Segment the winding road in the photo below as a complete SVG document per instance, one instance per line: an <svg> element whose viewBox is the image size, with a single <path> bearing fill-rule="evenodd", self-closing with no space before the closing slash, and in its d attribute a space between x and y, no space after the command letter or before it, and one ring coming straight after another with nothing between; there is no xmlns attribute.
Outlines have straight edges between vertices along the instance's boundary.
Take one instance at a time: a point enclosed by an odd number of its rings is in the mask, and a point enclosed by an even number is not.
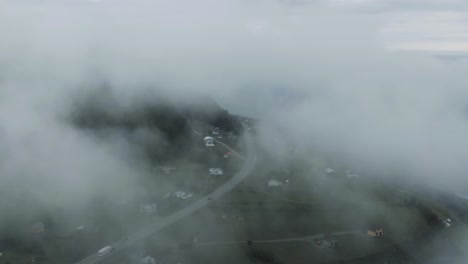
<svg viewBox="0 0 468 264"><path fill-rule="evenodd" d="M204 207L226 193L230 191L234 188L245 178L251 173L255 165L257 158L253 138L246 125L242 123L244 131L244 139L247 153L243 166L237 174L233 176L230 180L210 194L198 200L186 207L168 216L158 220L152 224L141 229L140 230L128 235L126 240L119 240L109 245L112 246L113 250L107 254L101 257L97 255L97 251L91 255L75 263L76 264L92 264L99 263L120 252L131 245L148 237L170 225L176 221L181 219Z"/></svg>

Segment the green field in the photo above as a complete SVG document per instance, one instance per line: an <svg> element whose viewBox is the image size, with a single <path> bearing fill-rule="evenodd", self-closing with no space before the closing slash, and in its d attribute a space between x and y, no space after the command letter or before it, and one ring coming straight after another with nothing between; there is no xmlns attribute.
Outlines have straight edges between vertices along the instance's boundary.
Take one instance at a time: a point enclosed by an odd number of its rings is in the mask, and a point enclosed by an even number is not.
<svg viewBox="0 0 468 264"><path fill-rule="evenodd" d="M158 238L153 238L150 244L154 246L182 243L195 234L200 242L216 242L278 239L318 235L330 232L354 230L363 230L373 224L384 228L385 238L377 241L366 236L347 235L340 238L342 247L333 251L316 248L312 245L299 242L260 244L249 247L245 245L224 245L195 248L191 251L176 252L168 253L168 258L186 258L203 262L213 262L233 258L237 260L245 258L246 263L256 263L255 254L276 261L266 263L303 263L304 258L319 263L339 261L346 259L361 258L379 251L398 243L410 240L428 231L431 227L417 208L403 206L397 204L394 190L373 181L351 180L344 177L325 177L316 172L312 174L302 171L290 173L286 176L280 172L273 170L260 161L254 173L240 186L213 203L208 207L182 220L158 234ZM270 179L284 180L287 176L291 183L276 187L269 187L264 184Z"/></svg>

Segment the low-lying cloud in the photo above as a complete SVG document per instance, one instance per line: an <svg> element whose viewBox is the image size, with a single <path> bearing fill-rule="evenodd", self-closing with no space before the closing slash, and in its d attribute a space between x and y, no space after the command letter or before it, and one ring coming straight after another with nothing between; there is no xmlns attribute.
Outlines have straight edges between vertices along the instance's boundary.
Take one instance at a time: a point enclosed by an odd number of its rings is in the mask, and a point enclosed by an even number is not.
<svg viewBox="0 0 468 264"><path fill-rule="evenodd" d="M376 14L359 14L319 5L290 5L269 1L242 1L221 3L217 1L119 1L71 2L48 1L32 3L6 2L0 4L0 71L2 165L0 181L29 189L37 182L63 194L73 201L95 191L94 185L103 185L111 174L113 184L138 187L130 176L141 171L124 162L127 147L123 141L100 143L75 130L60 117L68 110L76 90L95 80L106 80L123 102L134 95L144 93L148 87L164 88L183 95L186 91L195 91L211 95L231 112L263 118L267 127L279 126L287 130L288 140L305 149L312 147L331 153L372 173L390 176L392 170L405 171L409 177L438 186L462 192L468 167L464 161L468 153L468 141L466 73L468 64L464 61L445 63L424 54L387 53L379 35L384 20Z"/></svg>

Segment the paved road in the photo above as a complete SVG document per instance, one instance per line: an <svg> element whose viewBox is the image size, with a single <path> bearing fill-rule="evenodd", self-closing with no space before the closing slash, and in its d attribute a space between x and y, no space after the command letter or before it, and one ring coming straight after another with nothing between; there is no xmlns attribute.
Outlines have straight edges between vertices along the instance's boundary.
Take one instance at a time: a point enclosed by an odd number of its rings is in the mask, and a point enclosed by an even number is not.
<svg viewBox="0 0 468 264"><path fill-rule="evenodd" d="M113 250L106 255L101 257L97 256L97 251L91 255L80 261L76 262L76 264L91 264L98 263L107 259L111 256L116 254L127 247L150 236L177 221L191 214L207 205L235 187L252 172L256 162L256 152L252 136L248 130L246 125L242 124L245 132L244 137L247 152L247 156L242 168L238 173L227 182L209 195L198 200L186 207L166 217L162 218L154 223L136 232L129 235L125 241L117 241L112 244Z"/></svg>

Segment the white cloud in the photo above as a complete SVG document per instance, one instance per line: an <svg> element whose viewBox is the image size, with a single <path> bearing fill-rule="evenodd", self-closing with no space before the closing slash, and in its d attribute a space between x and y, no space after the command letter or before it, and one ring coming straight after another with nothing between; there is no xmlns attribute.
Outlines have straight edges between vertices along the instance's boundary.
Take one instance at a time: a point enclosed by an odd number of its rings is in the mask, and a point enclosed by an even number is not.
<svg viewBox="0 0 468 264"><path fill-rule="evenodd" d="M468 168L462 160L468 153L466 126L463 112L466 102L466 63L447 65L421 55L390 53L385 52L384 45L404 45L406 36L419 35L406 44L441 35L450 43L465 39L465 30L454 23L464 23L464 16L451 12L432 21L428 13L412 21L410 13L378 14L354 13L347 10L313 6L291 8L267 1L255 3L244 1L226 3L211 1L187 1L181 6L167 0L138 4L129 3L77 6L64 4L35 7L16 4L0 10L0 66L5 69L0 75L10 83L22 83L18 88L8 90L8 108L27 112L22 119L34 127L39 126L36 146L40 150L62 136L60 125L52 124L53 132L46 131L51 117L36 116L34 104L45 105L54 113L63 109L59 99L66 98L67 93L91 76L107 76L125 99L135 91L137 83L168 87L175 91L195 90L211 94L228 109L242 114L259 116L292 128L292 133L304 147L315 145L354 158L374 169L385 170L396 163L406 166L421 179L441 183L440 173L445 173L446 186L459 187ZM65 133L62 152L71 151L75 134ZM10 131L18 130L17 135L27 134L31 128L13 125L19 119L10 118ZM108 171L114 171L114 157L110 156L112 167ZM46 152L44 156L60 156L56 153ZM378 33L384 25L383 39ZM85 159L83 167L87 167L90 161ZM87 152L81 145L79 153ZM429 44L418 44L419 49Z"/></svg>
<svg viewBox="0 0 468 264"><path fill-rule="evenodd" d="M453 11L431 11L421 12L414 11L410 12L397 12L387 16L382 35L390 49L442 52L459 52L463 53L468 51L468 31L465 25L468 23L468 13Z"/></svg>

